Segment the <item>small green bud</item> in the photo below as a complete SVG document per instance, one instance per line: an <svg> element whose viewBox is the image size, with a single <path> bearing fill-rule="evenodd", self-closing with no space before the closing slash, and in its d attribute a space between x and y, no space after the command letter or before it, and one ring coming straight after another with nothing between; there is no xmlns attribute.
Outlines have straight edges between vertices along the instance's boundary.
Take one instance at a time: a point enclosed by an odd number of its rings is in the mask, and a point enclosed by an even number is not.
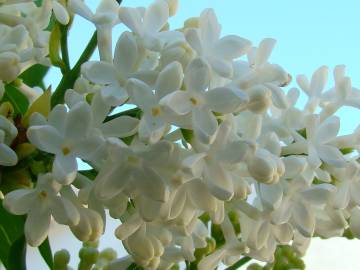
<svg viewBox="0 0 360 270"><path fill-rule="evenodd" d="M117 254L115 250L111 248L107 248L102 251L101 252L99 258L107 260L107 261L111 261L117 258Z"/></svg>
<svg viewBox="0 0 360 270"><path fill-rule="evenodd" d="M54 255L54 270L67 270L68 268L67 266L70 260L70 255L68 251L64 249L63 249L59 251L57 251Z"/></svg>

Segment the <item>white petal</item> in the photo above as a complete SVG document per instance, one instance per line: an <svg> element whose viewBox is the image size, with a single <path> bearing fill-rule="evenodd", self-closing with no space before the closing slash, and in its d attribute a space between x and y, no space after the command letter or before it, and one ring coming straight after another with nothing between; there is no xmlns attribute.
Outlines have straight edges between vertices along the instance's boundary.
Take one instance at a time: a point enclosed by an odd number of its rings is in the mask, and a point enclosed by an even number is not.
<svg viewBox="0 0 360 270"><path fill-rule="evenodd" d="M232 59L238 58L245 54L249 50L251 46L251 42L249 40L233 35L229 35L220 39L215 45L214 49L214 53L221 58L224 58L228 60L234 60Z"/></svg>
<svg viewBox="0 0 360 270"><path fill-rule="evenodd" d="M234 189L233 185L232 178L229 174L223 167L218 164L214 162L210 163L209 161L205 170L204 168L205 177L211 193L220 200L225 201L230 200L232 197L234 193Z"/></svg>
<svg viewBox="0 0 360 270"><path fill-rule="evenodd" d="M123 104L129 97L126 91L121 87L117 84L110 84L102 89L101 91L101 95L105 103L110 106L118 106Z"/></svg>
<svg viewBox="0 0 360 270"><path fill-rule="evenodd" d="M101 127L101 130L104 136L113 137L119 137L121 138L130 136L136 133L138 127L139 121L138 119L128 116L121 116L119 117L104 123Z"/></svg>
<svg viewBox="0 0 360 270"><path fill-rule="evenodd" d="M327 82L328 76L328 67L326 66L322 66L316 70L313 75L311 79L310 86L310 88L312 92L311 94L318 97L324 88Z"/></svg>
<svg viewBox="0 0 360 270"><path fill-rule="evenodd" d="M184 80L187 90L196 91L202 91L206 89L209 85L210 79L210 72L208 64L203 60L200 58L196 58L190 62L185 71L185 75Z"/></svg>
<svg viewBox="0 0 360 270"><path fill-rule="evenodd" d="M127 83L126 88L130 97L132 102L141 108L142 110L147 111L151 110L151 106L156 106L158 102L157 101L155 96L151 89L148 85L141 81L136 79L129 79Z"/></svg>
<svg viewBox="0 0 360 270"><path fill-rule="evenodd" d="M181 91L179 90L167 95L160 100L159 104L160 104L178 115L183 115L188 114L191 110L192 107L189 94L188 91Z"/></svg>
<svg viewBox="0 0 360 270"><path fill-rule="evenodd" d="M117 72L112 64L106 62L100 61L89 61L85 63L81 66L81 69L82 73L85 77L85 78L94 83L101 84L113 84L117 82Z"/></svg>
<svg viewBox="0 0 360 270"><path fill-rule="evenodd" d="M216 73L223 77L227 78L231 78L233 75L233 69L232 62L228 60L215 56L213 56L208 59L211 66Z"/></svg>
<svg viewBox="0 0 360 270"><path fill-rule="evenodd" d="M0 165L3 166L13 166L17 163L18 159L16 154L10 147L6 145L1 143L0 146Z"/></svg>
<svg viewBox="0 0 360 270"><path fill-rule="evenodd" d="M119 71L125 76L135 71L138 58L138 47L134 35L128 32L124 32L120 37L117 42L115 49L114 56L114 64Z"/></svg>
<svg viewBox="0 0 360 270"><path fill-rule="evenodd" d="M327 184L320 184L315 186L311 187L306 190L301 192L302 196L306 199L304 200L308 201L309 203L320 204L318 205L325 204L330 197L331 195L336 189L333 185Z"/></svg>
<svg viewBox="0 0 360 270"><path fill-rule="evenodd" d="M119 19L130 29L134 32L140 34L142 34L141 15L138 10L139 9L127 7L121 7L119 11Z"/></svg>
<svg viewBox="0 0 360 270"><path fill-rule="evenodd" d="M269 84L265 84L271 91L273 104L277 107L281 109L287 109L288 107L288 103L285 95L283 90L279 87L273 84L267 83Z"/></svg>
<svg viewBox="0 0 360 270"><path fill-rule="evenodd" d="M25 224L24 231L26 239L29 244L30 245L35 247L40 245L46 238L48 234L50 225L51 216L48 210L44 204L36 203L38 204L32 205L32 210L28 213Z"/></svg>
<svg viewBox="0 0 360 270"><path fill-rule="evenodd" d="M199 22L200 24L200 30L201 38L202 42L208 46L218 40L220 35L221 27L218 22L215 13L213 9L206 9L201 13Z"/></svg>
<svg viewBox="0 0 360 270"><path fill-rule="evenodd" d="M28 129L27 133L27 137L31 143L35 145L38 148L43 151L56 154L60 151L61 145L63 142L63 138L62 138L57 130L51 126L33 126Z"/></svg>
<svg viewBox="0 0 360 270"><path fill-rule="evenodd" d="M50 203L51 213L55 220L60 224L70 225L73 226L78 224L80 220L80 215L77 209L68 199L56 196L54 196L50 201Z"/></svg>
<svg viewBox="0 0 360 270"><path fill-rule="evenodd" d="M128 183L130 179L131 175L131 170L126 166L121 164L117 166L112 166L111 169L106 170L104 169L99 173L96 179L95 188L95 193L99 199L111 199L122 191Z"/></svg>
<svg viewBox="0 0 360 270"><path fill-rule="evenodd" d="M152 200L145 196L140 195L139 197L135 199L136 208L138 209L139 213L145 222L150 222L154 220L159 217L161 208L161 202Z"/></svg>
<svg viewBox="0 0 360 270"><path fill-rule="evenodd" d="M310 83L305 75L301 74L303 75L298 75L296 78L297 83L303 91L309 95L310 95Z"/></svg>
<svg viewBox="0 0 360 270"><path fill-rule="evenodd" d="M343 167L346 165L346 161L341 152L335 147L327 145L321 145L317 147L317 149L319 156L324 162L334 166L337 167Z"/></svg>
<svg viewBox="0 0 360 270"><path fill-rule="evenodd" d="M302 234L306 237L312 237L314 231L315 225L315 218L314 213L310 210L308 206L303 203L298 203L294 204L293 213L293 217L292 215L295 224L294 224L301 234Z"/></svg>
<svg viewBox="0 0 360 270"><path fill-rule="evenodd" d="M167 125L164 121L162 117L157 116L153 116L149 114L144 114L141 120L140 121L139 128L138 133L139 131L139 138L143 141L148 143L153 144L159 141L163 136L167 129Z"/></svg>
<svg viewBox="0 0 360 270"><path fill-rule="evenodd" d="M190 182L186 183L187 189L187 193L192 204L198 209L200 209L206 211L216 211L217 204L216 203L216 198L212 195L209 192L206 185L200 180L198 179L194 179L196 180L191 180Z"/></svg>
<svg viewBox="0 0 360 270"><path fill-rule="evenodd" d="M259 67L260 66L264 65L268 60L274 47L275 47L276 40L270 38L266 38L261 41L256 51L255 62L255 66Z"/></svg>
<svg viewBox="0 0 360 270"><path fill-rule="evenodd" d="M169 15L169 7L167 3L165 1L161 0L157 0L147 8L145 12L143 25L144 24L146 31L151 33L159 31L165 24L167 22Z"/></svg>
<svg viewBox="0 0 360 270"><path fill-rule="evenodd" d="M190 45L198 54L199 55L201 55L203 50L199 34L198 29L190 28L185 32L185 37L187 41Z"/></svg>
<svg viewBox="0 0 360 270"><path fill-rule="evenodd" d="M206 92L205 96L207 104L212 111L221 113L226 114L235 112L241 105L245 104L248 100L248 96L242 91L240 89L227 87L220 87L213 89Z"/></svg>
<svg viewBox="0 0 360 270"><path fill-rule="evenodd" d="M55 179L60 183L64 185L70 184L73 180L75 180L77 173L77 165L76 158L72 155L71 154L66 156L61 153L56 155L53 165L53 169L52 171Z"/></svg>
<svg viewBox="0 0 360 270"><path fill-rule="evenodd" d="M323 122L322 122L318 128L318 132L316 138L319 143L325 144L336 137L339 131L340 127L340 121L339 117L335 116L331 116L333 117L328 118Z"/></svg>
<svg viewBox="0 0 360 270"><path fill-rule="evenodd" d="M236 164L242 161L249 154L254 150L252 146L249 144L245 142L241 141L233 141L235 142L228 143L224 148L217 152L217 159L225 164Z"/></svg>
<svg viewBox="0 0 360 270"><path fill-rule="evenodd" d="M69 0L68 3L68 8L73 12L90 21L92 20L93 16L92 12L85 3L81 0Z"/></svg>
<svg viewBox="0 0 360 270"><path fill-rule="evenodd" d="M160 72L156 82L156 86L155 87L157 96L160 98L164 97L165 95L177 90L179 90L182 84L183 78L183 70L181 64L178 62L171 62L173 63L169 64Z"/></svg>
<svg viewBox="0 0 360 270"><path fill-rule="evenodd" d="M72 142L76 142L82 140L86 136L90 129L92 122L92 115L90 106L87 103L83 102L75 105L68 113L66 118L65 127L65 138L72 141Z"/></svg>
<svg viewBox="0 0 360 270"><path fill-rule="evenodd" d="M288 223L284 223L276 226L275 225L272 231L277 241L281 244L287 244L291 241L293 236L293 232L292 228Z"/></svg>
<svg viewBox="0 0 360 270"><path fill-rule="evenodd" d="M198 269L201 270L213 270L218 266L221 261L226 255L226 250L222 248L217 250L211 254L205 257L199 262Z"/></svg>
<svg viewBox="0 0 360 270"><path fill-rule="evenodd" d="M218 124L216 119L214 115L209 110L203 109L194 109L192 115L192 121L195 134L197 138L201 143L205 144L209 144L213 142L217 130Z"/></svg>
<svg viewBox="0 0 360 270"><path fill-rule="evenodd" d="M69 19L70 19L69 15L66 9L66 8L56 1L52 1L53 5L53 10L56 18L61 24L65 25L69 23Z"/></svg>
<svg viewBox="0 0 360 270"><path fill-rule="evenodd" d="M135 170L134 173L134 177L136 180L136 185L140 192L146 196L154 200L164 202L168 200L169 196L169 190L161 176L151 169L144 166L143 170Z"/></svg>
<svg viewBox="0 0 360 270"><path fill-rule="evenodd" d="M136 231L137 231L143 222L143 221L138 214L134 214L131 216L116 229L115 234L117 238L121 240L125 240L126 239Z"/></svg>
<svg viewBox="0 0 360 270"><path fill-rule="evenodd" d="M187 157L183 159L182 164L182 169L184 173L190 176L196 177L200 177L201 174L203 170L204 162L204 157L207 155L204 153L197 153L199 154L194 154Z"/></svg>
<svg viewBox="0 0 360 270"><path fill-rule="evenodd" d="M271 210L278 208L282 200L283 196L283 190L281 185L280 184L270 185L264 184L260 184L260 194L259 194L264 205L267 208Z"/></svg>
<svg viewBox="0 0 360 270"><path fill-rule="evenodd" d="M23 215L25 214L29 211L33 204L36 195L33 189L19 189L6 194L3 203L4 208L6 209L10 212L16 215Z"/></svg>
<svg viewBox="0 0 360 270"><path fill-rule="evenodd" d="M67 111L66 106L62 104L59 104L55 106L49 114L48 117L48 124L54 127L59 131L57 132L63 133L65 126L65 122Z"/></svg>
<svg viewBox="0 0 360 270"><path fill-rule="evenodd" d="M93 97L91 103L91 107L93 118L93 122L95 127L98 127L104 120L109 113L111 106L105 102L102 96L98 91Z"/></svg>
<svg viewBox="0 0 360 270"><path fill-rule="evenodd" d="M351 188L349 181L343 181L345 182L341 183L337 186L337 191L333 199L333 206L336 208L341 209L345 209L348 205L350 201L351 196L350 186Z"/></svg>
<svg viewBox="0 0 360 270"><path fill-rule="evenodd" d="M177 218L180 215L184 208L186 201L187 198L186 193L184 188L178 188L177 190L171 193L169 201L169 208L168 217L169 219L173 219Z"/></svg>

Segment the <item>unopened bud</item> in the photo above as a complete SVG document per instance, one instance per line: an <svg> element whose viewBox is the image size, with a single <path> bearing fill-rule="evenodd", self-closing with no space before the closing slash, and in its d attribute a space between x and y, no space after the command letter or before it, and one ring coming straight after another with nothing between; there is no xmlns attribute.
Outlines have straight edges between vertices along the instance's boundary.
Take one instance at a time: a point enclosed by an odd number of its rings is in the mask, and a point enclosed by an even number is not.
<svg viewBox="0 0 360 270"><path fill-rule="evenodd" d="M7 82L11 82L16 79L16 78L20 72L20 67L19 63L20 59L18 55L12 52L4 52L0 54L0 80Z"/></svg>
<svg viewBox="0 0 360 270"><path fill-rule="evenodd" d="M281 175L283 175L285 170L284 165L280 159L269 152L265 150L259 151L255 155L248 165L248 170L252 177L261 183L272 184L276 183L279 179Z"/></svg>
<svg viewBox="0 0 360 270"><path fill-rule="evenodd" d="M70 255L68 251L64 249L63 249L59 251L57 251L54 255L54 270L67 270L68 268L67 266L70 260Z"/></svg>
<svg viewBox="0 0 360 270"><path fill-rule="evenodd" d="M166 0L168 4L169 8L169 15L170 17L175 15L177 13L179 5L179 1L177 0Z"/></svg>

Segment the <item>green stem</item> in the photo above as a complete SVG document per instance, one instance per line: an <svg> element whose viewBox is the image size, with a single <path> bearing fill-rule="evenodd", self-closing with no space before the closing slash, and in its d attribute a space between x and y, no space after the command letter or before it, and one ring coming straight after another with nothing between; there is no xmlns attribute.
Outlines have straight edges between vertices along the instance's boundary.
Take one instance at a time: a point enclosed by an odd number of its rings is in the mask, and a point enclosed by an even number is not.
<svg viewBox="0 0 360 270"><path fill-rule="evenodd" d="M245 264L251 260L253 258L249 257L245 256L246 257L243 257L234 264L231 266L225 269L226 270L234 270L238 269Z"/></svg>
<svg viewBox="0 0 360 270"><path fill-rule="evenodd" d="M69 72L70 68L69 56L68 51L68 40L67 42L68 34L68 26L66 25L60 25L61 39L61 49L62 59L65 66L65 70L64 68L65 73Z"/></svg>
<svg viewBox="0 0 360 270"><path fill-rule="evenodd" d="M64 101L64 96L67 89L72 88L74 83L78 77L80 72L81 66L83 63L87 61L91 57L97 46L97 35L96 31L95 31L84 51L73 68L67 73L65 74L64 75L57 88L53 94L51 100L51 104L53 108L57 104L65 102Z"/></svg>

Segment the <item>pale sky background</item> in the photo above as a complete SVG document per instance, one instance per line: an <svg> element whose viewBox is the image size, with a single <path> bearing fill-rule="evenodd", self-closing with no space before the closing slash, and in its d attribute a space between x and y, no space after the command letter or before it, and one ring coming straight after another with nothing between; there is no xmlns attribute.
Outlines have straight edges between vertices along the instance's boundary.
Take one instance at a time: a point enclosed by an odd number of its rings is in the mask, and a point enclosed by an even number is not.
<svg viewBox="0 0 360 270"><path fill-rule="evenodd" d="M332 70L335 65L344 63L347 67L347 74L351 76L353 85L360 87L360 1L356 0L306 0L300 1L278 0L254 0L250 1L238 0L180 0L180 7L178 15L170 20L170 24L175 28L180 27L183 21L189 17L198 16L204 8L213 7L223 28L222 34L236 34L251 40L256 46L264 37L271 37L277 39L277 45L271 57L271 62L277 63L284 67L294 78L299 74L311 75L314 70L322 65L327 65ZM305 258L307 270L353 270L360 269L360 240L337 239L325 240L314 239ZM93 31L92 25L81 19L77 19L71 32L69 41L71 59L74 63L82 51ZM77 265L77 253L81 244L63 227L56 227L51 234L51 243L54 251L65 248L75 255L70 262L72 266ZM342 120L341 134L352 132L359 122L360 112L353 109L342 109L339 114ZM101 241L101 247L113 246L121 254L121 244L112 234L116 226L116 222L109 222L107 233ZM29 249L28 261L32 266L28 269L47 269L38 254L37 249ZM152 1L146 0L123 0L123 6L146 6ZM47 77L47 83L56 86L59 81L60 75L58 71L54 70ZM114 30L114 44L124 28L120 26ZM87 0L92 7L96 7L97 0ZM99 58L95 54L94 59Z"/></svg>

